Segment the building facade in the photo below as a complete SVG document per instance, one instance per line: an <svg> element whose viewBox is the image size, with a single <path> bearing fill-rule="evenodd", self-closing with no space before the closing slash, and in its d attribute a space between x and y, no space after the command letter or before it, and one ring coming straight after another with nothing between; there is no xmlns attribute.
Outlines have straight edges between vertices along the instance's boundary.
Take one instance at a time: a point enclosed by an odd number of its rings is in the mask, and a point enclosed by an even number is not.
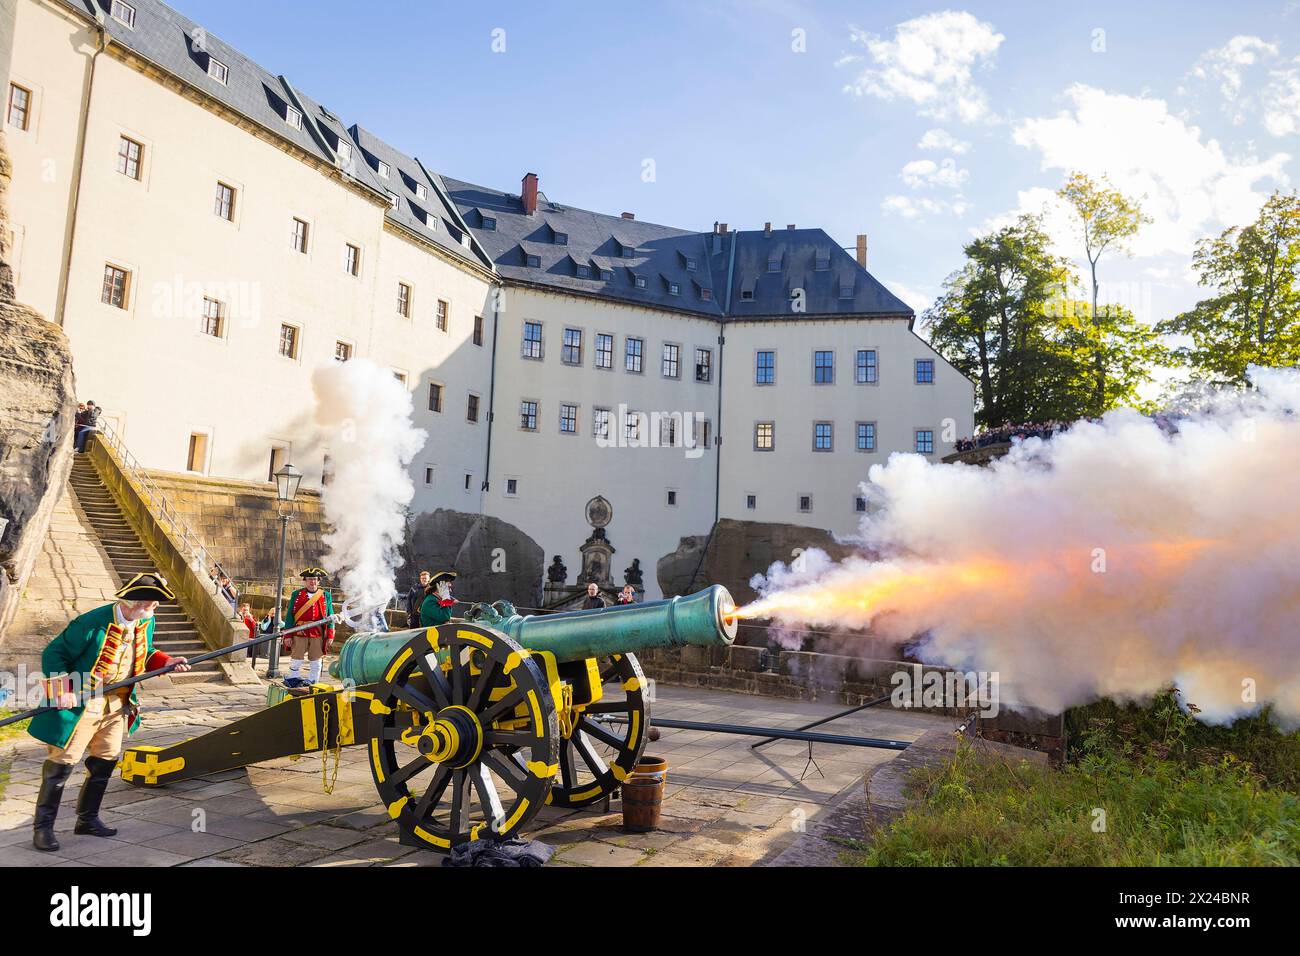
<svg viewBox="0 0 1300 956"><path fill-rule="evenodd" d="M615 507L610 539L649 569L685 535L706 534L719 516L853 532L866 506L858 487L871 465L900 450L939 459L973 426L973 387L912 332L913 313L820 229L685 230L568 207L549 199L531 172L514 193L452 179L333 112L167 6L148 0L19 0L4 117L15 174L11 201L19 297L63 325L73 345L81 399L93 399L147 467L264 481L288 459L320 483L330 460L312 425L311 372L322 364L367 356L406 383L429 443L412 465L416 512L441 508L499 516L575 567L587 500L602 494Z"/></svg>

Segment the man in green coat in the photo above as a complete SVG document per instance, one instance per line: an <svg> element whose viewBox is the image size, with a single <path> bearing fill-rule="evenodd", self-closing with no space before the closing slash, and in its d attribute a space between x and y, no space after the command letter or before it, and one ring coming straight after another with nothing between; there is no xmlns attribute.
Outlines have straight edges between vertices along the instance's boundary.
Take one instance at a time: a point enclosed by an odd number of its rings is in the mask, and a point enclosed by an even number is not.
<svg viewBox="0 0 1300 956"><path fill-rule="evenodd" d="M72 620L41 654L45 696L52 708L33 717L27 732L49 746L35 811L33 843L37 850L57 851L60 847L53 830L65 784L76 764L85 756L87 774L78 799L75 834L111 837L118 833L98 818L102 800L126 736L139 726L139 702L136 685L104 693L103 687L167 665L179 672L190 670L186 658L170 656L153 648L154 611L160 601L173 601L176 597L160 574L141 572L116 593L117 602L92 610Z"/></svg>
<svg viewBox="0 0 1300 956"><path fill-rule="evenodd" d="M456 602L452 597L450 591L451 583L458 575L454 570L443 570L433 574L426 588L426 595L420 606L420 624L424 627L437 626L448 622L452 616L452 610Z"/></svg>

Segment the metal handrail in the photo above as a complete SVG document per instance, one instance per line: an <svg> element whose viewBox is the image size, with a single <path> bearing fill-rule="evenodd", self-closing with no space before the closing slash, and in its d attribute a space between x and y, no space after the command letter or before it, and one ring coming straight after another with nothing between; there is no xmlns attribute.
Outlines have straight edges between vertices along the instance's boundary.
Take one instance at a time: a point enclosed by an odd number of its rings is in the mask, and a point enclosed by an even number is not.
<svg viewBox="0 0 1300 956"><path fill-rule="evenodd" d="M225 574L220 562L203 543L169 502L162 490L146 472L141 462L130 452L121 436L108 422L101 418L94 427L104 440L105 446L116 460L120 471L148 503L149 510L180 546L182 552L200 578L209 578L213 595L224 600L219 583L209 575L213 569ZM237 609L232 608L232 620Z"/></svg>

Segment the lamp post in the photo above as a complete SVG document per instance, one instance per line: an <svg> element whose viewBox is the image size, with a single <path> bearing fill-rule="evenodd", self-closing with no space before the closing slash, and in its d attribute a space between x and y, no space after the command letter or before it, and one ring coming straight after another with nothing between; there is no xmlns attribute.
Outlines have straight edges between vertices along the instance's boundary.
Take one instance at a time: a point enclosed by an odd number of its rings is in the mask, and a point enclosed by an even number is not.
<svg viewBox="0 0 1300 956"><path fill-rule="evenodd" d="M282 468L273 475L276 482L281 524L279 565L275 606L274 629L279 629L282 623L283 584L285 573L287 530L294 503L303 474L290 463L286 463ZM278 640L271 642L269 649L267 679L272 681L279 678L278 668L281 642Z"/></svg>

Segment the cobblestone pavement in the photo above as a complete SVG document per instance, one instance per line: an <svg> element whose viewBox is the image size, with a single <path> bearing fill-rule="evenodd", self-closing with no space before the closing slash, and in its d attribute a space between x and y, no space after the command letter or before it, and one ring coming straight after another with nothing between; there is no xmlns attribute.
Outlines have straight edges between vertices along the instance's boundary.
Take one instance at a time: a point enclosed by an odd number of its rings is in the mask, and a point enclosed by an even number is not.
<svg viewBox="0 0 1300 956"><path fill-rule="evenodd" d="M363 747L343 749L334 793L323 793L320 755L283 759L150 790L133 788L116 778L106 798L103 818L121 832L109 840L71 834L78 774L70 780L57 827L63 847L57 854L39 853L30 847L32 811L45 749L25 735L0 744L0 824L0 866L437 866L442 857L398 845L396 830L379 804ZM895 751L814 744L810 763L808 745L782 740L752 752L753 738L666 729L647 751L666 758L670 765L661 829L650 833L625 833L619 811L543 809L523 835L549 843L557 849L552 866L835 864L837 844L822 837L843 835L819 822L855 799L867 768L894 757ZM264 705L263 688L193 684L145 690L145 724L131 742L164 745L207 732ZM836 704L793 702L660 684L655 715L677 719L793 727L841 709ZM913 740L926 730L952 725L942 717L895 711L884 705L818 729L828 732Z"/></svg>

